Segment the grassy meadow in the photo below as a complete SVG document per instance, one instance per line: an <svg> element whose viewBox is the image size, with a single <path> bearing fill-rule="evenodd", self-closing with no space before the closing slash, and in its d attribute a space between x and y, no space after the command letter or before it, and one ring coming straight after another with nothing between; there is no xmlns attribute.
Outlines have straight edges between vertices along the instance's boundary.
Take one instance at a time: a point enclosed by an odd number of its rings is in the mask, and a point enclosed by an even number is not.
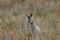
<svg viewBox="0 0 60 40"><path fill-rule="evenodd" d="M0 0L0 40L60 40L60 0ZM26 29L27 25L27 20L28 22L26 14L27 15L31 15L29 14L33 14L32 17L33 22L35 27L37 28L34 33L34 34L31 35L33 36L29 36L32 34L28 34L28 32L26 32L27 28Z"/></svg>

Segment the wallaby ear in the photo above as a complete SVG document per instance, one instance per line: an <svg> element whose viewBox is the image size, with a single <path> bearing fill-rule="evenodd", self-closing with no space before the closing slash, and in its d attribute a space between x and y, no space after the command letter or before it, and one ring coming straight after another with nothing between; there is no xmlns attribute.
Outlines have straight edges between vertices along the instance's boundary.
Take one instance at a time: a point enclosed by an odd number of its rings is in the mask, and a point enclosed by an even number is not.
<svg viewBox="0 0 60 40"><path fill-rule="evenodd" d="M33 14L30 14L30 16L31 18Z"/></svg>
<svg viewBox="0 0 60 40"><path fill-rule="evenodd" d="M26 13L25 15L28 17L28 15Z"/></svg>

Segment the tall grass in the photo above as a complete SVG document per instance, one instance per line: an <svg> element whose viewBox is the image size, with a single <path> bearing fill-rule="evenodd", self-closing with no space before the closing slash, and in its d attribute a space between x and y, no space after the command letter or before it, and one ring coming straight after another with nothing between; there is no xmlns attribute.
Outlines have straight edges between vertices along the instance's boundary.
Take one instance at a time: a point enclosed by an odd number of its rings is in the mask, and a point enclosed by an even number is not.
<svg viewBox="0 0 60 40"><path fill-rule="evenodd" d="M60 1L58 0L12 0L14 1L10 0L9 1L5 0L7 1L3 0L4 1L1 0L0 3L0 40L60 40L60 8L59 4L60 6ZM37 28L34 33L35 34L31 34L25 31L27 30L26 26L27 28L27 18L25 14L29 14L28 15L31 13L34 15L32 17L34 25L38 25L35 27L39 26L37 27L41 29L39 32Z"/></svg>

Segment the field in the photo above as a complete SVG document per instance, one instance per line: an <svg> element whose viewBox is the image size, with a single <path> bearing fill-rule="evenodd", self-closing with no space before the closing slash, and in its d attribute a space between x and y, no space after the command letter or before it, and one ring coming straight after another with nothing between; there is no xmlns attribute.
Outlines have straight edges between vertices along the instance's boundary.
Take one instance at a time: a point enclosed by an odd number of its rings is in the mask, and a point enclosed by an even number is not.
<svg viewBox="0 0 60 40"><path fill-rule="evenodd" d="M60 0L0 0L0 40L60 40ZM28 23L27 22L28 20L26 15L31 15L29 14L33 14L32 17L32 21L36 29L35 29L33 34L31 34L27 32L26 33L27 29L27 25Z"/></svg>

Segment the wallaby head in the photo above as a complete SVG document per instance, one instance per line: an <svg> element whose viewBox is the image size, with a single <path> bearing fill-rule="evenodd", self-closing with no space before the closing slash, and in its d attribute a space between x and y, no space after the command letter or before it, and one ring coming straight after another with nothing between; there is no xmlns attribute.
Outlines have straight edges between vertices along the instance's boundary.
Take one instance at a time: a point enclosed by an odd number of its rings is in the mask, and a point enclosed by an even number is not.
<svg viewBox="0 0 60 40"><path fill-rule="evenodd" d="M28 15L26 15L28 20L28 23L30 23L32 19L30 18L32 18L32 14Z"/></svg>

